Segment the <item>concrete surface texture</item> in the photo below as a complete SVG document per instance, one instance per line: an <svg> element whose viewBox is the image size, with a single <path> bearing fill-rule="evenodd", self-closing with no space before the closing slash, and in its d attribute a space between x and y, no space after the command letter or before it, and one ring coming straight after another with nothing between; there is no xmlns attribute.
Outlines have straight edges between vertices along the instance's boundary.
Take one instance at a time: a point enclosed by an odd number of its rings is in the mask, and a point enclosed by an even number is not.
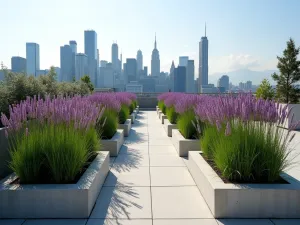
<svg viewBox="0 0 300 225"><path fill-rule="evenodd" d="M11 225L79 225L199 225L280 225L300 225L300 220L295 219L291 220L249 219L237 219L215 220L189 172L186 166L186 159L179 157L177 152L171 141L171 137L168 137L155 110L151 111L140 111L129 135L116 158L111 158L111 169L100 193L90 218L82 220L20 220L0 221L0 224ZM299 166L291 172L297 173L300 178Z"/></svg>

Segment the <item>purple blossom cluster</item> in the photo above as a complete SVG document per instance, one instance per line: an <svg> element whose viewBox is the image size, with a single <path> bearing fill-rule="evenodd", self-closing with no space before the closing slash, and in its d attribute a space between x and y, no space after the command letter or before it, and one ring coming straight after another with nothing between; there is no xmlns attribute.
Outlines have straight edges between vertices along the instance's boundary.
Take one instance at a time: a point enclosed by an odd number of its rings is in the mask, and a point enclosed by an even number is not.
<svg viewBox="0 0 300 225"><path fill-rule="evenodd" d="M28 133L28 127L27 129L28 121L32 120L37 121L40 125L55 124L65 124L76 127L74 129L86 129L91 126L94 126L98 118L102 117L103 109L100 111L100 107L95 104L91 104L89 100L85 97L76 96L71 98L59 97L52 99L51 100L49 96L44 99L34 97L34 98L27 97L27 99L15 105L10 107L9 120L6 115L2 113L1 116L1 121L6 128L10 132L14 132L19 130L25 127L26 133Z"/></svg>
<svg viewBox="0 0 300 225"><path fill-rule="evenodd" d="M132 96L127 94L131 94L129 93L123 92L119 92L115 94L116 98L120 103L121 105L125 105L128 106L132 103L133 99L132 101Z"/></svg>
<svg viewBox="0 0 300 225"><path fill-rule="evenodd" d="M118 101L115 94L113 93L96 93L89 96L88 97L89 101L96 104L99 106L104 107L107 109L112 110L118 112L120 111L121 105L120 101Z"/></svg>

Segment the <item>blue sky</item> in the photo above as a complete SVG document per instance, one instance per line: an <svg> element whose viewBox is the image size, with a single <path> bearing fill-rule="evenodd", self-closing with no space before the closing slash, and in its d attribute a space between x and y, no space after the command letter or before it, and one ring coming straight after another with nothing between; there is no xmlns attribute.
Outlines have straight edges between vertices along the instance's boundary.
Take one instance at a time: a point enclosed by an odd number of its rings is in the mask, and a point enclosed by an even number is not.
<svg viewBox="0 0 300 225"><path fill-rule="evenodd" d="M199 39L204 35L204 25L207 21L207 34L209 41L209 73L223 72L225 73L236 69L247 68L254 70L276 69L276 56L281 54L289 37L295 38L296 44L300 45L300 0L205 0L85 0L25 0L2 0L1 7L0 60L10 68L10 56L19 55L25 57L25 42L36 42L40 44L41 69L47 68L52 65L59 66L60 62L59 47L65 44L70 40L77 40L79 53L84 51L84 29L94 29L98 35L98 45L101 60L111 60L111 45L115 39L123 53L123 59L135 57L138 49L142 50L144 58L144 64L149 66L156 32L161 61L161 69L168 72L173 59L177 65L179 55L187 55L193 59L198 60ZM198 75L198 63L194 63Z"/></svg>

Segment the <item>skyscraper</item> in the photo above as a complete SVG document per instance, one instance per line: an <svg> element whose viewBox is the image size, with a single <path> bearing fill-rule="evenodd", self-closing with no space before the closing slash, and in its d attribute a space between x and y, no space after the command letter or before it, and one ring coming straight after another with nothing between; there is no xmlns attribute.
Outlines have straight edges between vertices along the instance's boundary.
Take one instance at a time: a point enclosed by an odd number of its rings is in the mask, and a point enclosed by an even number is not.
<svg viewBox="0 0 300 225"><path fill-rule="evenodd" d="M205 26L205 36L203 37L201 37L201 41L199 43L199 90L201 93L201 89L202 85L208 85L208 40L206 36L206 24Z"/></svg>
<svg viewBox="0 0 300 225"><path fill-rule="evenodd" d="M170 70L170 74L169 85L169 89L172 91L174 91L174 75L175 65L173 60L172 63Z"/></svg>
<svg viewBox="0 0 300 225"><path fill-rule="evenodd" d="M76 70L76 62L77 46L77 42L73 40L69 41L69 44L71 48L72 52L72 76L75 76Z"/></svg>
<svg viewBox="0 0 300 225"><path fill-rule="evenodd" d="M26 67L27 75L31 75L35 76L37 75L36 71L39 70L40 70L40 58L39 45L36 43L26 43Z"/></svg>
<svg viewBox="0 0 300 225"><path fill-rule="evenodd" d="M71 45L65 45L60 47L60 59L61 77L62 81L68 81L68 82L72 81L75 74L72 74L73 70L73 55L72 48L69 46Z"/></svg>
<svg viewBox="0 0 300 225"><path fill-rule="evenodd" d="M112 67L114 71L119 71L118 67L119 68L118 50L118 46L117 43L113 43L112 46L112 57L111 61L112 63Z"/></svg>
<svg viewBox="0 0 300 225"><path fill-rule="evenodd" d="M174 91L177 92L186 92L186 67L182 66L178 66L178 67L174 69Z"/></svg>
<svg viewBox="0 0 300 225"><path fill-rule="evenodd" d="M143 51L139 50L137 52L137 58L136 56L137 62L137 68L138 72L142 71L143 69L143 57L142 52Z"/></svg>
<svg viewBox="0 0 300 225"><path fill-rule="evenodd" d="M186 68L186 92L189 93L194 93L194 78L195 80L194 76L195 72L194 60L188 60Z"/></svg>
<svg viewBox="0 0 300 225"><path fill-rule="evenodd" d="M187 66L188 64L188 60L189 60L188 56L180 56L179 59L179 66Z"/></svg>
<svg viewBox="0 0 300 225"><path fill-rule="evenodd" d="M11 68L12 72L21 73L26 73L26 59L22 57L16 56L15 56L11 58Z"/></svg>
<svg viewBox="0 0 300 225"><path fill-rule="evenodd" d="M91 30L88 30L84 31L84 43L85 41L84 49L86 56L87 54L88 60L88 74L90 77L92 83L96 86L97 82L98 65L97 60L98 60L97 49L97 34L95 31Z"/></svg>
<svg viewBox="0 0 300 225"><path fill-rule="evenodd" d="M156 36L155 34L155 39L154 48L152 52L151 65L151 76L159 76L160 72L160 61L159 52L157 48Z"/></svg>
<svg viewBox="0 0 300 225"><path fill-rule="evenodd" d="M223 75L218 81L218 85L216 86L221 87L223 87L225 91L228 91L229 89L229 77L227 75Z"/></svg>
<svg viewBox="0 0 300 225"><path fill-rule="evenodd" d="M75 76L76 80L78 80L85 75L87 75L88 71L88 60L87 55L82 53L78 53L77 55L76 53L76 69Z"/></svg>
<svg viewBox="0 0 300 225"><path fill-rule="evenodd" d="M132 81L137 81L137 62L135 58L127 58L126 60L125 69L125 74L126 80L127 82L125 83L130 83Z"/></svg>

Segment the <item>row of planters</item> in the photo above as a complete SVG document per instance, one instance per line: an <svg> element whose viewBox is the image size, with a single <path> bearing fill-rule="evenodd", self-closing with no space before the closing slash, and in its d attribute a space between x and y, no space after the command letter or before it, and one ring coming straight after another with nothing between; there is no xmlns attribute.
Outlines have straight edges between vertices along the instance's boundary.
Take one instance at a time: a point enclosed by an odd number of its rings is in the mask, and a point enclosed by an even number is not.
<svg viewBox="0 0 300 225"><path fill-rule="evenodd" d="M293 130L299 126L299 122L294 122L286 129L282 129L292 113L289 107L273 101L258 99L249 94L240 94L236 96L210 96L173 93L166 93L159 96L159 110L163 113L163 107L169 120L176 124L178 129L173 129L172 140L180 155L188 156L188 167L198 187L215 217L220 218L300 218L300 188L299 181L285 173L292 163L293 153L291 143L296 134ZM197 146L188 147L187 151L180 152L181 144L190 141L197 143Z"/></svg>
<svg viewBox="0 0 300 225"><path fill-rule="evenodd" d="M128 121L130 111L135 115L136 101L136 96L129 93L113 93L109 94L103 93L84 97L78 96L72 97L60 97L52 98L48 97L44 99L28 97L25 101L10 107L9 117L2 113L1 118L2 123L5 127L4 132L9 144L9 152L11 157L9 165L13 173L0 181L0 218L88 218L95 203L109 170L109 159L110 153L116 153L115 148L106 143L113 140L117 133L121 136L117 141L124 140L124 131L118 128L119 123L123 125Z"/></svg>

